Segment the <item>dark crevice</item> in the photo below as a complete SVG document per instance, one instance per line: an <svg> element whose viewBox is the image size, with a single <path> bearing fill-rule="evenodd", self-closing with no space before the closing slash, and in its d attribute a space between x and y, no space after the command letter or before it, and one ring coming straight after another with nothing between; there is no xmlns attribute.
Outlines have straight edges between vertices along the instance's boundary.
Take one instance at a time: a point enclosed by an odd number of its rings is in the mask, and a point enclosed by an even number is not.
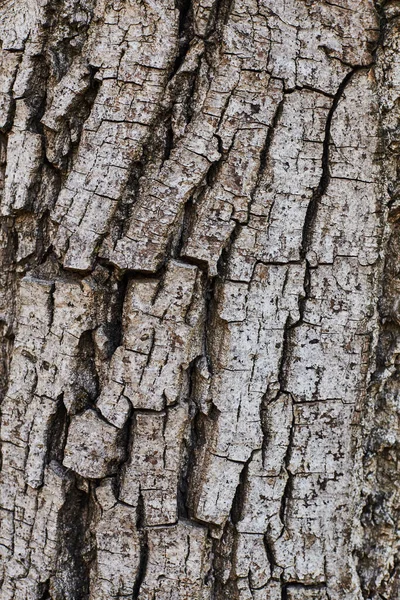
<svg viewBox="0 0 400 600"><path fill-rule="evenodd" d="M285 487L282 495L279 515L282 523L283 527L285 527L286 518L287 514L288 502L292 498L293 486L293 476L290 470L290 463L293 449L294 427L294 405L292 405L292 422L290 427L288 444L287 447L283 462L285 471L287 475L287 479Z"/></svg>
<svg viewBox="0 0 400 600"><path fill-rule="evenodd" d="M106 240L109 239L111 246L115 248L117 241L124 237L127 233L133 208L137 201L140 190L140 179L143 175L146 166L148 162L148 157L151 152L150 143L143 145L141 156L139 160L132 161L129 168L129 173L124 190L114 212L111 217L108 232L102 237ZM102 249L99 243L99 252L96 258L96 261L111 268L119 268L114 264L101 254Z"/></svg>
<svg viewBox="0 0 400 600"><path fill-rule="evenodd" d="M95 358L96 354L96 347L93 330L87 330L82 333L79 339L78 346L79 360L80 364L79 375L76 379L75 386L75 397L79 405L87 407L92 406L99 394L99 379L97 371Z"/></svg>
<svg viewBox="0 0 400 600"><path fill-rule="evenodd" d="M217 321L216 312L217 305L216 294L216 288L219 281L218 277L207 280L204 293L205 297L205 318L203 340L203 346L208 368L211 375L213 374L213 336L216 329L216 319Z"/></svg>
<svg viewBox="0 0 400 600"><path fill-rule="evenodd" d="M259 414L260 416L260 422L262 433L263 440L262 441L262 446L261 450L262 454L262 463L264 468L266 467L268 458L267 453L270 432L267 418L268 416L268 406L270 399L270 394L268 388L266 392L261 398Z"/></svg>
<svg viewBox="0 0 400 600"><path fill-rule="evenodd" d="M129 282L133 279L129 272L122 273L124 274L116 273L113 279L115 287L117 288L114 296L110 294L111 301L109 307L110 319L105 325L104 331L108 342L107 347L107 355L110 358L118 347L122 344L123 332L123 314L124 304Z"/></svg>
<svg viewBox="0 0 400 600"><path fill-rule="evenodd" d="M236 561L237 549L238 541L234 525L228 520L223 529L220 539L213 539L213 577L212 600L240 600L240 593L237 584L237 579L234 566Z"/></svg>
<svg viewBox="0 0 400 600"><path fill-rule="evenodd" d="M286 379L287 377L286 369L290 359L291 348L290 331L291 318L288 315L283 329L282 350L279 362L278 375L278 381L280 388L280 392L285 392L287 385Z"/></svg>
<svg viewBox="0 0 400 600"><path fill-rule="evenodd" d="M171 71L169 78L170 81L177 72L183 63L186 55L190 46L190 43L194 36L193 23L193 11L192 0L176 0L176 6L179 11L178 49L178 53Z"/></svg>
<svg viewBox="0 0 400 600"><path fill-rule="evenodd" d="M255 200L256 193L260 186L268 163L268 158L269 152L275 132L283 111L284 96L277 107L270 126L268 129L266 136L265 141L260 153L260 161L257 175L256 182L250 195L250 200L247 209L247 217L246 222L242 223L236 222L228 241L222 251L217 264L217 270L220 277L223 278L226 273L232 248L234 245L243 227L249 224L251 213L251 208Z"/></svg>
<svg viewBox="0 0 400 600"><path fill-rule="evenodd" d="M240 474L239 481L238 485L235 492L230 513L230 519L233 525L236 525L240 521L242 517L242 513L246 495L246 487L248 482L249 472L249 465L253 457L253 452L249 459L244 463L243 468Z"/></svg>
<svg viewBox="0 0 400 600"><path fill-rule="evenodd" d="M204 459L204 451L220 414L217 408L213 406L207 415L199 410L192 419L191 426L191 437L190 454L188 464L191 468L186 481L187 487L185 495L185 507L188 513L188 518L203 523L203 522L193 514L193 507L197 506L198 495L201 488L202 466L202 462ZM208 523L204 523L206 525L211 525Z"/></svg>
<svg viewBox="0 0 400 600"><path fill-rule="evenodd" d="M370 68L371 65L367 66L356 66L345 76L338 88L337 92L333 98L331 107L328 113L325 126L325 134L323 142L323 150L321 163L322 169L321 177L318 186L313 192L311 199L308 205L304 222L302 234L302 239L300 251L300 257L305 258L312 240L313 229L319 205L328 188L330 180L330 173L329 164L331 140L331 129L333 117L346 88L353 77L358 71Z"/></svg>
<svg viewBox="0 0 400 600"><path fill-rule="evenodd" d="M331 99L334 99L335 95L335 94L327 92L325 90L311 86L312 85L303 84L301 85L297 85L291 90L289 90L285 89L285 94L289 94L294 92L296 91L307 90L313 92L315 92L324 96Z"/></svg>
<svg viewBox="0 0 400 600"><path fill-rule="evenodd" d="M186 112L186 128L191 123L195 115L195 109L196 105L195 100L196 91L198 83L198 79L200 68L200 59L197 67L190 75L188 87L187 91Z"/></svg>
<svg viewBox="0 0 400 600"><path fill-rule="evenodd" d="M220 158L212 163L209 168L206 174L205 181L207 188L205 189L203 191L203 195L206 189L212 187L217 180L219 174L223 165L227 159L229 155L229 150L226 152L223 151L221 139L219 135L214 135L214 138L217 140L218 150L220 153Z"/></svg>
<svg viewBox="0 0 400 600"><path fill-rule="evenodd" d="M287 479L284 490L282 495L279 514L280 519L284 529L285 527L286 519L288 503L292 496L293 488L293 477L289 471L287 471Z"/></svg>
<svg viewBox="0 0 400 600"><path fill-rule="evenodd" d="M48 580L42 584L41 587L41 593L40 598L37 599L40 600L52 600L50 593L50 580ZM0 586L1 588L1 584L0 582Z"/></svg>
<svg viewBox="0 0 400 600"><path fill-rule="evenodd" d="M305 266L303 287L304 293L299 296L298 303L299 318L293 322L290 315L287 318L283 330L282 350L279 363L278 380L281 392L285 392L287 388L287 367L289 364L292 351L296 344L293 338L294 330L304 323L304 318L307 302L310 298L311 292L311 268L309 262L305 259Z"/></svg>
<svg viewBox="0 0 400 600"><path fill-rule="evenodd" d="M198 444L196 422L197 415L199 414L199 409L197 405L196 394L196 373L197 369L196 364L198 359L194 359L190 364L187 370L186 374L188 381L188 385L187 398L185 398L189 405L190 431L187 439L184 439L184 455L183 466L181 469L177 492L177 502L178 518L189 518L189 505L188 501L189 489L189 478L194 468L195 460L195 449Z"/></svg>
<svg viewBox="0 0 400 600"><path fill-rule="evenodd" d="M173 129L171 123L171 116L168 120L168 125L166 130L165 139L165 145L163 159L163 163L169 159L174 145L174 134Z"/></svg>
<svg viewBox="0 0 400 600"><path fill-rule="evenodd" d="M88 65L88 79L87 88L84 92L77 95L69 107L68 112L64 113L57 122L57 129L55 130L44 127L43 131L45 135L46 149L46 157L49 153L47 149L51 150L55 158L47 163L59 172L64 184L70 172L76 159L85 123L89 117L94 105L102 83L95 77L99 69ZM65 152L63 140L67 135L69 139L68 150Z"/></svg>
<svg viewBox="0 0 400 600"><path fill-rule="evenodd" d="M305 271L303 289L304 287L304 294L300 296L298 301L299 319L293 323L290 316L287 317L283 330L282 349L278 369L278 377L279 389L281 393L286 393L287 385L287 367L290 361L292 350L295 345L293 338L293 330L303 323L304 314L306 303L310 296L310 289L311 285L310 278L310 264L305 260ZM260 406L260 418L263 435L263 444L262 448L263 460L263 465L267 461L266 448L268 441L268 429L265 421L267 404L271 400L270 395L267 390L262 399ZM291 495L292 477L287 468L289 461L289 454L291 450L291 446L293 433L293 425L292 425L288 450L285 458L285 462L288 478L282 500L281 509L281 521L285 512L287 498Z"/></svg>
<svg viewBox="0 0 400 600"><path fill-rule="evenodd" d="M274 552L273 548L273 544L269 541L269 534L268 532L264 534L263 539L263 543L265 552L272 572L277 563Z"/></svg>
<svg viewBox="0 0 400 600"><path fill-rule="evenodd" d="M173 250L173 254L175 258L184 262L188 262L185 256L181 256L182 250L184 246L188 239L190 230L192 226L195 216L195 207L193 197L190 197L186 202L183 209L183 214L181 230L177 243Z"/></svg>
<svg viewBox="0 0 400 600"><path fill-rule="evenodd" d="M120 503L120 496L124 472L132 453L132 449L134 441L135 431L135 422L136 414L131 404L129 414L121 433L121 438L124 442L125 447L124 458L123 460L119 462L114 484L115 490L115 496ZM143 500L141 499L143 509Z"/></svg>
<svg viewBox="0 0 400 600"><path fill-rule="evenodd" d="M141 491L139 495L137 507L137 520L136 525L139 537L140 553L139 565L133 589L132 600L139 600L140 596L140 589L144 581L146 575L149 551L148 542L148 536L147 531L144 526L144 505Z"/></svg>
<svg viewBox="0 0 400 600"><path fill-rule="evenodd" d="M256 183L252 192L251 199L252 203L254 201L254 197L256 192L259 188L261 183L267 166L268 160L268 154L271 147L274 136L276 131L283 112L285 97L283 97L277 106L274 116L268 129L264 145L261 151L260 156L260 161L259 170L257 176ZM250 216L251 208L251 203L248 211Z"/></svg>
<svg viewBox="0 0 400 600"><path fill-rule="evenodd" d="M74 598L82 600L88 600L89 596L90 574L90 568L95 556L95 541L89 525L95 517L94 511L96 510L91 491L87 493L77 488L72 475L71 477L66 494L65 502L58 515L58 534L59 538L58 545L59 551L54 574L52 578L52 588L59 597L70 597L72 592Z"/></svg>
<svg viewBox="0 0 400 600"><path fill-rule="evenodd" d="M57 409L52 420L49 431L47 459L48 464L54 461L61 465L63 461L69 423L69 417L61 395L57 401Z"/></svg>
<svg viewBox="0 0 400 600"><path fill-rule="evenodd" d="M215 31L219 32L227 23L232 10L234 4L234 0L216 0L215 5L216 6L215 13Z"/></svg>

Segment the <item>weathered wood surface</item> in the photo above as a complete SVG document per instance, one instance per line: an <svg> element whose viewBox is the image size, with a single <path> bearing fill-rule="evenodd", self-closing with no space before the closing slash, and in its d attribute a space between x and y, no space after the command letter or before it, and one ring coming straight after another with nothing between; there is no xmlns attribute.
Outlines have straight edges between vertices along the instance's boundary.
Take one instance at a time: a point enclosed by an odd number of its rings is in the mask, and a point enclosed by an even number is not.
<svg viewBox="0 0 400 600"><path fill-rule="evenodd" d="M399 537L400 241L400 189L397 183L400 149L400 2L281 0L98 0L0 0L0 240L1 409L0 542L1 555L0 600L224 600L396 600L400 595Z"/></svg>

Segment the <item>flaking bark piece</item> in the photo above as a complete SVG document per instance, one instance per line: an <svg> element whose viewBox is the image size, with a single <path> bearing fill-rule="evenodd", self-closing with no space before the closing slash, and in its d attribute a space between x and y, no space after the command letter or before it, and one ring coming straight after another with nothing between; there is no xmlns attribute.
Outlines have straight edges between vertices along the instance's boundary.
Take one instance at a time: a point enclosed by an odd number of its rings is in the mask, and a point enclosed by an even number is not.
<svg viewBox="0 0 400 600"><path fill-rule="evenodd" d="M118 464L124 459L124 452L120 430L100 419L93 410L86 410L85 412L73 417L69 429L63 465L75 471L81 476L89 478L103 478L116 472Z"/></svg>

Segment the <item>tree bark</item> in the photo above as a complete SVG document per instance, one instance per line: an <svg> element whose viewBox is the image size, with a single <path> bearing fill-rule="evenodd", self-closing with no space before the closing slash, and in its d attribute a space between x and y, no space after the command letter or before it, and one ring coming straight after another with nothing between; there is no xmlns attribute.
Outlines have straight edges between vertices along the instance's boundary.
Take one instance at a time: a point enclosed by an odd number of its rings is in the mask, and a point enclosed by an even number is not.
<svg viewBox="0 0 400 600"><path fill-rule="evenodd" d="M400 477L398 465L400 446L400 188L397 183L400 151L400 1L359 0L0 0L0 256L1 404L0 545L1 553L0 600L397 600L400 596Z"/></svg>

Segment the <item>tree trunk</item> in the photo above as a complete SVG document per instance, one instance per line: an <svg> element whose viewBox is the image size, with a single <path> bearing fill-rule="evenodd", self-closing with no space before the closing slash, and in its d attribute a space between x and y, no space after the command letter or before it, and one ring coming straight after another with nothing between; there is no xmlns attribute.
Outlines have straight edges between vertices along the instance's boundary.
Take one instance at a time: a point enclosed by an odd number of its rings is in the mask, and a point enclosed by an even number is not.
<svg viewBox="0 0 400 600"><path fill-rule="evenodd" d="M398 465L400 446L400 188L397 183L400 151L400 2L363 0L171 0L0 0L0 179L1 185L0 302L1 358L0 600L397 600L400 596L400 475Z"/></svg>

